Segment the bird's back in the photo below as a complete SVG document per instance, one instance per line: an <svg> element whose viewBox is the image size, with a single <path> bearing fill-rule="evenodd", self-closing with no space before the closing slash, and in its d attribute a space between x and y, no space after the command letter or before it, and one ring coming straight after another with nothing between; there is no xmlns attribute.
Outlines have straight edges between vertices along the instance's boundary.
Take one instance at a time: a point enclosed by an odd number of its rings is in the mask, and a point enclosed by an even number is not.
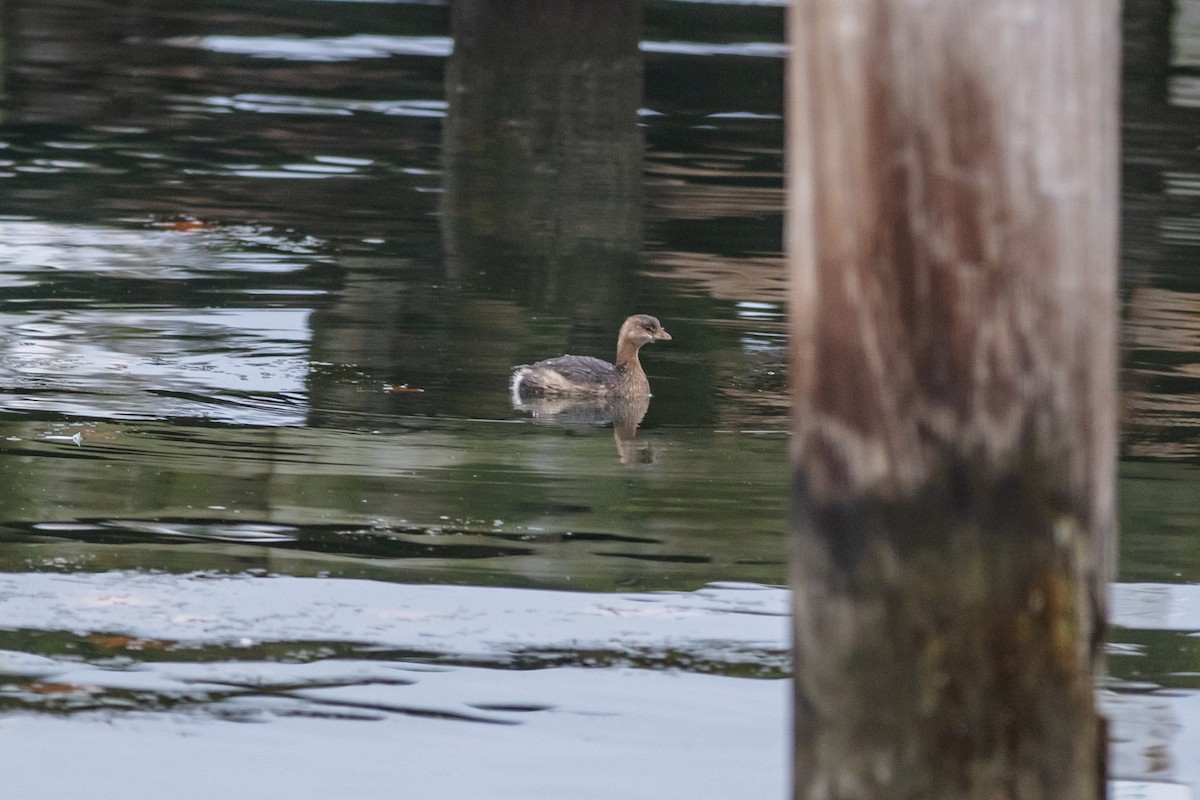
<svg viewBox="0 0 1200 800"><path fill-rule="evenodd" d="M596 357L566 355L515 368L512 385L514 397L554 395L605 395L612 389L616 381L616 368L611 364Z"/></svg>

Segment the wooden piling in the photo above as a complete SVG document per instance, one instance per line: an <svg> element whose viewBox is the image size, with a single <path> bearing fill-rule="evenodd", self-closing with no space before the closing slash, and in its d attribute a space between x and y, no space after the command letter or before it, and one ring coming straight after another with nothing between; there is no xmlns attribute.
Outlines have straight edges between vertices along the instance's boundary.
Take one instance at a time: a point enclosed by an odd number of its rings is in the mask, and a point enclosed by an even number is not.
<svg viewBox="0 0 1200 800"><path fill-rule="evenodd" d="M795 592L795 797L800 798L1099 798L1104 790L1104 734L1093 701L1115 525L1118 4L1113 0L794 0L789 19L788 209L794 407L792 581Z"/></svg>

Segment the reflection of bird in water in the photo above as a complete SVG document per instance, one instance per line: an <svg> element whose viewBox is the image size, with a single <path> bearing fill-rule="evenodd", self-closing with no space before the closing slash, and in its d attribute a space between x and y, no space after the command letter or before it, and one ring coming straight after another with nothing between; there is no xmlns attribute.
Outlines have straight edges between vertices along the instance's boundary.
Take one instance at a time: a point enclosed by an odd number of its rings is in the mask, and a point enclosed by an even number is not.
<svg viewBox="0 0 1200 800"><path fill-rule="evenodd" d="M650 396L650 386L639 359L639 350L644 344L657 340L668 340L672 338L655 317L639 314L626 319L619 330L616 363L611 364L595 357L567 355L515 367L511 385L514 405L519 405L524 399L538 397L631 397Z"/></svg>
<svg viewBox="0 0 1200 800"><path fill-rule="evenodd" d="M631 397L568 397L514 398L514 408L528 412L539 422L567 426L599 426L612 423L616 445L621 463L630 466L653 463L656 454L648 443L637 438L637 429L649 406L650 398L649 394Z"/></svg>

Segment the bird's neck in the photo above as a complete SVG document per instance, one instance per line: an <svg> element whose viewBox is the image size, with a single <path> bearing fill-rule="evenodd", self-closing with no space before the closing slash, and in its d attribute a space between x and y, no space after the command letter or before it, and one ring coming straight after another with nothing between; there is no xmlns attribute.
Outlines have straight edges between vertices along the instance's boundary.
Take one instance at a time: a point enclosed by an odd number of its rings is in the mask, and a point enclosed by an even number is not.
<svg viewBox="0 0 1200 800"><path fill-rule="evenodd" d="M618 344L617 354L615 364L619 368L641 370L639 355L640 346L626 339L622 338Z"/></svg>

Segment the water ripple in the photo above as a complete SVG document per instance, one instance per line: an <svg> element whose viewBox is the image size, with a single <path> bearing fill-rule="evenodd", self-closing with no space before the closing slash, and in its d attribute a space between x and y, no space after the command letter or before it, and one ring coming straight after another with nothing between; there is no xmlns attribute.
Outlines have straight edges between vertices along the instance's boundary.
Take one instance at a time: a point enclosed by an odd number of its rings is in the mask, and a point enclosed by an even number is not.
<svg viewBox="0 0 1200 800"><path fill-rule="evenodd" d="M283 36L243 36L221 35L176 37L163 40L164 44L175 47L199 49L217 53L249 56L254 58L317 62L334 62L386 58L398 55L448 57L453 49L453 38L438 36L395 36L356 34L351 36L307 38Z"/></svg>

